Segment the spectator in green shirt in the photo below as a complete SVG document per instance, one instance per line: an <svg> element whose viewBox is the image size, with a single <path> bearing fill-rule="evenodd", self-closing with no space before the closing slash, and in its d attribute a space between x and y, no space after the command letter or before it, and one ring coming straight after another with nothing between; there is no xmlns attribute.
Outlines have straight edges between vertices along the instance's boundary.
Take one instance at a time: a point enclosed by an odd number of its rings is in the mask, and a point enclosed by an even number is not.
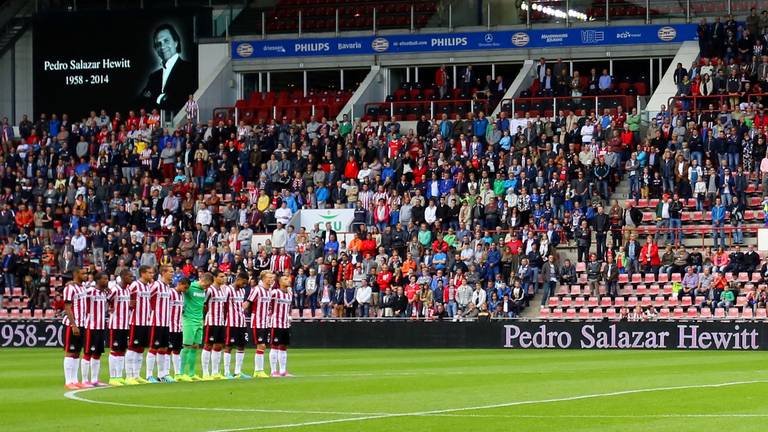
<svg viewBox="0 0 768 432"><path fill-rule="evenodd" d="M720 296L720 300L718 304L718 308L723 308L727 311L734 303L735 299L735 296L729 285L726 285Z"/></svg>

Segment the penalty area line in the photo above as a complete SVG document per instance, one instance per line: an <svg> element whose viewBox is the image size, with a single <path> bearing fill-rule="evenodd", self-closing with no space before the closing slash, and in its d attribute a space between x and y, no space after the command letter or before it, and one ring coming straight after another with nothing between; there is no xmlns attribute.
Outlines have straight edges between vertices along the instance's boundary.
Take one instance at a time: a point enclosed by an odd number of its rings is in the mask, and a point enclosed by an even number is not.
<svg viewBox="0 0 768 432"><path fill-rule="evenodd" d="M655 392L671 391L691 389L714 388L763 383L768 383L768 380L753 380L751 381L739 381L711 384L675 386L648 388L581 395L567 397L510 402L469 407L453 408L415 412L367 415L356 416L356 417L284 424L252 426L236 428L211 430L207 432L234 432L288 428L293 428L362 421L401 417L438 416L451 413L499 408L528 405L554 403L608 397Z"/></svg>

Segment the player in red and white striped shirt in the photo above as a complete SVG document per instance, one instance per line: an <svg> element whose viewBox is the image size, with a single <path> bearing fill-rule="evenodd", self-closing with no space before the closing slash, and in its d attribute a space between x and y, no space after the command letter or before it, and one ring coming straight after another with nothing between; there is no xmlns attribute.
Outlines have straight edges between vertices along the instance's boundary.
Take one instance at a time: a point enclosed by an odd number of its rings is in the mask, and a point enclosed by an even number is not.
<svg viewBox="0 0 768 432"><path fill-rule="evenodd" d="M150 383L165 382L175 382L169 375L170 360L167 353L169 342L169 329L171 321L171 302L172 290L170 286L173 275L173 267L165 265L160 267L160 275L157 281L150 284L150 290L151 294L150 301L152 308L152 329L150 335L150 349L147 355L146 378ZM158 375L154 376L154 367L157 359Z"/></svg>
<svg viewBox="0 0 768 432"><path fill-rule="evenodd" d="M228 308L225 347L223 358L223 364L224 376L229 379L234 378L248 379L250 376L242 373L242 365L245 352L245 346L247 342L247 329L244 312L242 305L245 300L245 288L249 279L247 273L242 272L238 274L232 286L226 287L229 291L227 301ZM231 351L234 346L236 349L235 360L234 377L230 373Z"/></svg>
<svg viewBox="0 0 768 432"><path fill-rule="evenodd" d="M201 361L203 373L203 380L220 379L224 377L218 373L221 359L221 353L226 336L226 326L227 300L229 292L226 286L227 277L226 273L215 270L211 272L214 278L214 282L206 290L206 299L207 311L204 322L205 327L204 332L204 347L201 357Z"/></svg>
<svg viewBox="0 0 768 432"><path fill-rule="evenodd" d="M129 349L126 356L126 369L127 375L126 384L132 385L148 383L148 381L140 377L140 372L143 360L143 352L149 345L152 322L151 289L150 285L154 278L155 269L149 266L140 266L139 271L139 279L133 282L128 288L131 298L131 326L129 340Z"/></svg>
<svg viewBox="0 0 768 432"><path fill-rule="evenodd" d="M105 328L106 316L108 306L109 286L109 277L104 273L98 273L92 282L87 283L86 292L86 301L88 314L85 332L84 354L81 364L81 372L84 381L88 382L92 386L97 387L106 385L99 382L100 364L100 358L104 351ZM90 378L88 381L88 371L90 368Z"/></svg>
<svg viewBox="0 0 768 432"><path fill-rule="evenodd" d="M259 283L252 286L251 291L246 301L243 305L244 310L251 310L251 323L253 340L256 345L255 364L255 369L254 376L258 378L267 378L268 376L264 371L264 352L266 348L266 344L269 340L269 319L270 295L269 291L274 284L275 280L275 274L269 271L262 271L260 274L260 279Z"/></svg>
<svg viewBox="0 0 768 432"><path fill-rule="evenodd" d="M113 386L120 386L126 384L123 378L123 374L125 367L125 355L128 343L130 324L130 293L127 288L133 281L133 275L129 270L125 269L120 274L118 279L109 283L110 292L108 297L110 312L108 326L110 333L110 352L109 361L110 377L109 384Z"/></svg>
<svg viewBox="0 0 768 432"><path fill-rule="evenodd" d="M270 319L272 328L271 333L271 338L270 361L272 377L283 376L281 377L289 376L287 372L287 347L290 342L290 316L293 297L292 290L292 279L289 274L280 275L278 288L271 291L271 296L272 310Z"/></svg>
<svg viewBox="0 0 768 432"><path fill-rule="evenodd" d="M184 296L183 292L189 287L190 283L189 279L183 278L177 282L176 288L171 290L171 296L170 311L171 317L169 331L169 343L168 347L174 370L174 376L181 374L181 358L180 353L183 346L183 337L182 320L184 304Z"/></svg>
<svg viewBox="0 0 768 432"><path fill-rule="evenodd" d="M65 313L63 320L63 324L66 328L64 346L65 352L64 363L65 383L66 389L75 389L92 387L90 385L78 383L78 360L80 352L82 349L83 338L85 330L84 327L86 320L86 298L87 294L85 290L82 286L83 281L81 270L77 268L72 271L72 281L66 284L63 291L63 299L65 303L64 309Z"/></svg>

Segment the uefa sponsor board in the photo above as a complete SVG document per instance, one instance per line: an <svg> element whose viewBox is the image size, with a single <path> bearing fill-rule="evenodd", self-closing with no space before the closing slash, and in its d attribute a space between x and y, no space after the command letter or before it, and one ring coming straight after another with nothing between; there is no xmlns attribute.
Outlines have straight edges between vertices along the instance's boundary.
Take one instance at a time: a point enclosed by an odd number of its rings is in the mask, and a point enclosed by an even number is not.
<svg viewBox="0 0 768 432"><path fill-rule="evenodd" d="M516 49L602 45L615 45L661 43L677 43L696 39L696 24L677 24L675 25L655 25L604 27L577 29L553 29L518 31L500 31L386 35L351 37L260 40L239 40L231 42L231 56L233 60L244 60L258 58L289 57L305 57L331 55L378 55L387 54L482 50L489 49Z"/></svg>

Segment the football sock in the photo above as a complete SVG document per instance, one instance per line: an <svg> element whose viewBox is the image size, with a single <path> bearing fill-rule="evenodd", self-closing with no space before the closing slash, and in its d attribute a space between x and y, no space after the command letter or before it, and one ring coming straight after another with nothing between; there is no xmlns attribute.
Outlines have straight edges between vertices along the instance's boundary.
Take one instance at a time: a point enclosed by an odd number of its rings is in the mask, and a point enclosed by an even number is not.
<svg viewBox="0 0 768 432"><path fill-rule="evenodd" d="M90 364L91 362L91 382L99 382L100 365L101 361L100 359L92 358Z"/></svg>
<svg viewBox="0 0 768 432"><path fill-rule="evenodd" d="M221 351L213 350L211 353L211 374L214 375L219 375L221 359Z"/></svg>
<svg viewBox="0 0 768 432"><path fill-rule="evenodd" d="M223 355L223 373L225 376L230 375L230 370L231 370L230 366L231 360L231 353L229 352L224 352Z"/></svg>
<svg viewBox="0 0 768 432"><path fill-rule="evenodd" d="M134 373L134 378L138 378L140 377L140 373L143 363L143 353L136 352L134 358L135 358Z"/></svg>
<svg viewBox="0 0 768 432"><path fill-rule="evenodd" d="M157 362L158 373L157 377L160 378L164 377L168 374L166 356L167 358L167 354L163 353L158 353L156 362Z"/></svg>
<svg viewBox="0 0 768 432"><path fill-rule="evenodd" d="M126 378L130 379L135 378L134 373L135 361L135 357L136 353L130 350L125 353L125 360Z"/></svg>
<svg viewBox="0 0 768 432"><path fill-rule="evenodd" d="M181 367L182 358L180 354L172 353L170 357L173 363L174 375L178 375L183 373Z"/></svg>
<svg viewBox="0 0 768 432"><path fill-rule="evenodd" d="M235 375L237 375L241 374L242 370L242 366L245 354L244 351L237 351L235 355L235 370L234 368Z"/></svg>
<svg viewBox="0 0 768 432"><path fill-rule="evenodd" d="M189 350L188 356L189 370L190 375L196 375L196 371L197 353L198 350L193 348Z"/></svg>
<svg viewBox="0 0 768 432"><path fill-rule="evenodd" d="M110 353L108 359L109 375L110 379L117 378L119 377L116 372L117 368L117 363L116 356Z"/></svg>
<svg viewBox="0 0 768 432"><path fill-rule="evenodd" d="M205 377L209 376L210 372L210 367L211 351L204 349L201 356L202 372L202 376Z"/></svg>
<svg viewBox="0 0 768 432"><path fill-rule="evenodd" d="M125 354L117 356L117 360L115 374L116 372L116 378L122 378L124 374L125 368Z"/></svg>
<svg viewBox="0 0 768 432"><path fill-rule="evenodd" d="M154 369L156 361L156 355L153 351L149 351L146 357L146 378L148 378L152 376L154 376Z"/></svg>
<svg viewBox="0 0 768 432"><path fill-rule="evenodd" d="M270 366L270 372L273 373L278 372L278 351L276 348L272 348L271 347L269 356Z"/></svg>
<svg viewBox="0 0 768 432"><path fill-rule="evenodd" d="M85 356L81 359L80 363L81 369L81 383L85 383L89 382L90 376L89 377L90 371L90 357Z"/></svg>
<svg viewBox="0 0 768 432"><path fill-rule="evenodd" d="M163 361L162 360L164 376L166 376L170 375L171 365L171 354L166 353L162 355Z"/></svg>
<svg viewBox="0 0 768 432"><path fill-rule="evenodd" d="M279 363L280 373L286 373L287 367L287 351L283 349L278 352L278 357Z"/></svg>
<svg viewBox="0 0 768 432"><path fill-rule="evenodd" d="M255 371L258 372L262 372L264 369L264 352L261 350L256 350L255 359Z"/></svg>
<svg viewBox="0 0 768 432"><path fill-rule="evenodd" d="M78 360L70 357L64 357L63 365L65 377L65 384L69 385L70 384L74 383L74 380L72 378L73 363Z"/></svg>

